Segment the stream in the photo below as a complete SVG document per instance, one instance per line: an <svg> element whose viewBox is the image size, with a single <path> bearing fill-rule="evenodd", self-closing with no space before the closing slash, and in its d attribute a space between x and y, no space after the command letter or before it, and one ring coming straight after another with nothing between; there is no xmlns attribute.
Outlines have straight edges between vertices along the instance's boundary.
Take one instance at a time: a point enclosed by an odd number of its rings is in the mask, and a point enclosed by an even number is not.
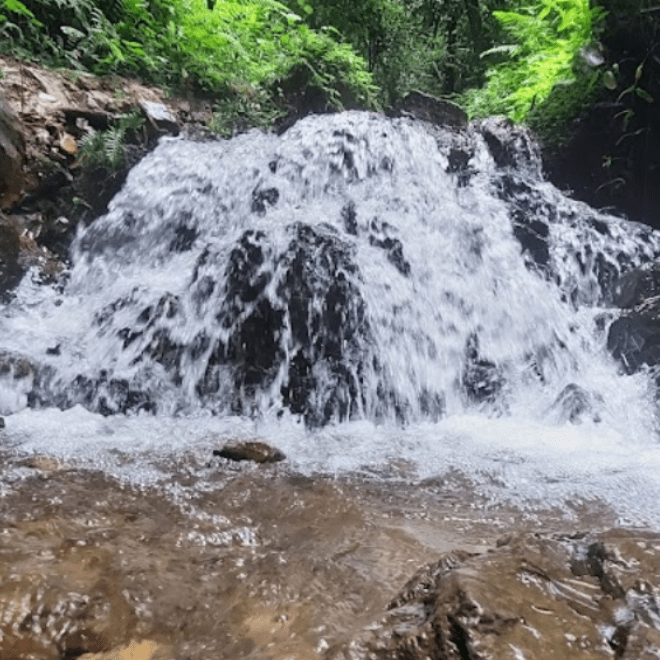
<svg viewBox="0 0 660 660"><path fill-rule="evenodd" d="M660 526L660 457L654 382L645 370L628 375L607 351L607 328L619 315L612 303L617 277L659 257L660 234L572 200L543 179L537 146L526 132L493 119L460 131L360 111L305 118L281 136L254 131L228 141L200 142L166 138L134 168L105 216L80 229L71 249L71 268L58 283L45 283L30 271L0 313L0 454L4 465L0 473L0 658L114 658L179 659L416 657L350 643L372 627L417 569L459 549L476 557L497 551L506 535L600 533L616 528L648 540ZM581 647L588 657L660 657L660 641L648 634L645 655L620 655L621 617L606 610L593 640ZM258 440L286 454L281 464L238 463L216 456L224 444ZM451 638L459 659L537 657L512 637L505 651L482 650ZM638 617L656 631L655 600ZM644 573L653 585L655 564Z"/></svg>

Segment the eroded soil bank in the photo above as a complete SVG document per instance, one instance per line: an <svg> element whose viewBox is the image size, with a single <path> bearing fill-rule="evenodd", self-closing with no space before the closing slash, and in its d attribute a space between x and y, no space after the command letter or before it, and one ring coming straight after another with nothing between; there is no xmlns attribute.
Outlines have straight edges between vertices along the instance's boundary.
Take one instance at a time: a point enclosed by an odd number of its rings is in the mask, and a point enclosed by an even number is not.
<svg viewBox="0 0 660 660"><path fill-rule="evenodd" d="M214 457L207 464L185 454L167 459L171 481L149 489L122 483L99 472L81 470L46 457L5 455L0 513L0 658L115 660L217 659L411 658L652 658L660 646L657 575L660 558L660 537L644 532L600 532L615 523L613 515L596 506L563 511L526 512L490 505L458 474L418 483L406 479L406 464L393 465L390 479L303 477L284 465L237 464Z"/></svg>

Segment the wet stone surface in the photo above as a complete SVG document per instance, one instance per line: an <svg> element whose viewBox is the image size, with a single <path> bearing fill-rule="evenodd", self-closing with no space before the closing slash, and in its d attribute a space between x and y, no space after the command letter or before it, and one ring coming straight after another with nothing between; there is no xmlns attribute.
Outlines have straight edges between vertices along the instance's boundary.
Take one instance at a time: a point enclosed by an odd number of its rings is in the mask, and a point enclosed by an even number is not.
<svg viewBox="0 0 660 660"><path fill-rule="evenodd" d="M657 594L660 563L660 536L639 532L573 533L579 529L601 529L612 525L612 516L605 510L572 508L570 524L560 511L529 513L490 505L457 474L418 483L408 482L406 461L392 461L383 479L303 477L282 464L216 463L210 467L194 455L171 456L159 466L171 476L157 487L129 486L108 476L43 456L15 457L5 453L0 514L0 658L112 660L137 657L158 660L394 658L517 658L580 657L652 658L660 638ZM548 648L565 655L547 656Z"/></svg>

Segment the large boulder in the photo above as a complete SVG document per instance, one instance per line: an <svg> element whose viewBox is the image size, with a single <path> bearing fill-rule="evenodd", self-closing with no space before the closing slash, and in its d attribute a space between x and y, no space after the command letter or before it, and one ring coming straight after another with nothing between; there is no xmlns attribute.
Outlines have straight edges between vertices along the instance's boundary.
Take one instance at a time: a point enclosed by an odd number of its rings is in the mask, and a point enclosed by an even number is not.
<svg viewBox="0 0 660 660"><path fill-rule="evenodd" d="M409 116L416 119L429 122L433 124L463 128L467 127L468 119L466 112L458 105L445 99L439 99L418 91L412 91L401 99L389 114L393 116Z"/></svg>
<svg viewBox="0 0 660 660"><path fill-rule="evenodd" d="M660 563L657 535L610 532L592 536L580 535L573 536L528 534L502 539L495 548L484 554L455 551L419 571L391 603L387 614L342 648L329 653L331 660L423 660L430 658L437 660L544 660L548 658L646 660L657 658L660 647L660 593L658 578Z"/></svg>

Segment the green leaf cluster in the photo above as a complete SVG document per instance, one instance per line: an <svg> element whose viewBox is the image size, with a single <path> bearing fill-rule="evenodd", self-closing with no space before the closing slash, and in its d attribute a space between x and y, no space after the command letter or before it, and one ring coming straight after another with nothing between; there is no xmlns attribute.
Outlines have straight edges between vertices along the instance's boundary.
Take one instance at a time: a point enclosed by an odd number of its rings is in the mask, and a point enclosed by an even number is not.
<svg viewBox="0 0 660 660"><path fill-rule="evenodd" d="M532 0L515 11L494 11L494 15L499 22L507 42L482 53L482 57L495 59L486 73L487 80L483 88L467 90L460 98L470 116L481 117L496 114L506 115L517 121L523 121L546 102L557 87L575 86L578 80L589 88L593 86L593 75L589 72L576 72L575 62L578 52L593 40L594 26L603 15L602 10L590 7L590 0ZM584 97L585 90L576 88L564 96L565 106ZM571 112L563 107L562 112Z"/></svg>
<svg viewBox="0 0 660 660"><path fill-rule="evenodd" d="M82 140L80 147L80 160L90 166L102 166L113 172L120 170L127 165L126 148L127 138L144 124L144 119L137 111L119 116L115 124L105 131L95 131Z"/></svg>

